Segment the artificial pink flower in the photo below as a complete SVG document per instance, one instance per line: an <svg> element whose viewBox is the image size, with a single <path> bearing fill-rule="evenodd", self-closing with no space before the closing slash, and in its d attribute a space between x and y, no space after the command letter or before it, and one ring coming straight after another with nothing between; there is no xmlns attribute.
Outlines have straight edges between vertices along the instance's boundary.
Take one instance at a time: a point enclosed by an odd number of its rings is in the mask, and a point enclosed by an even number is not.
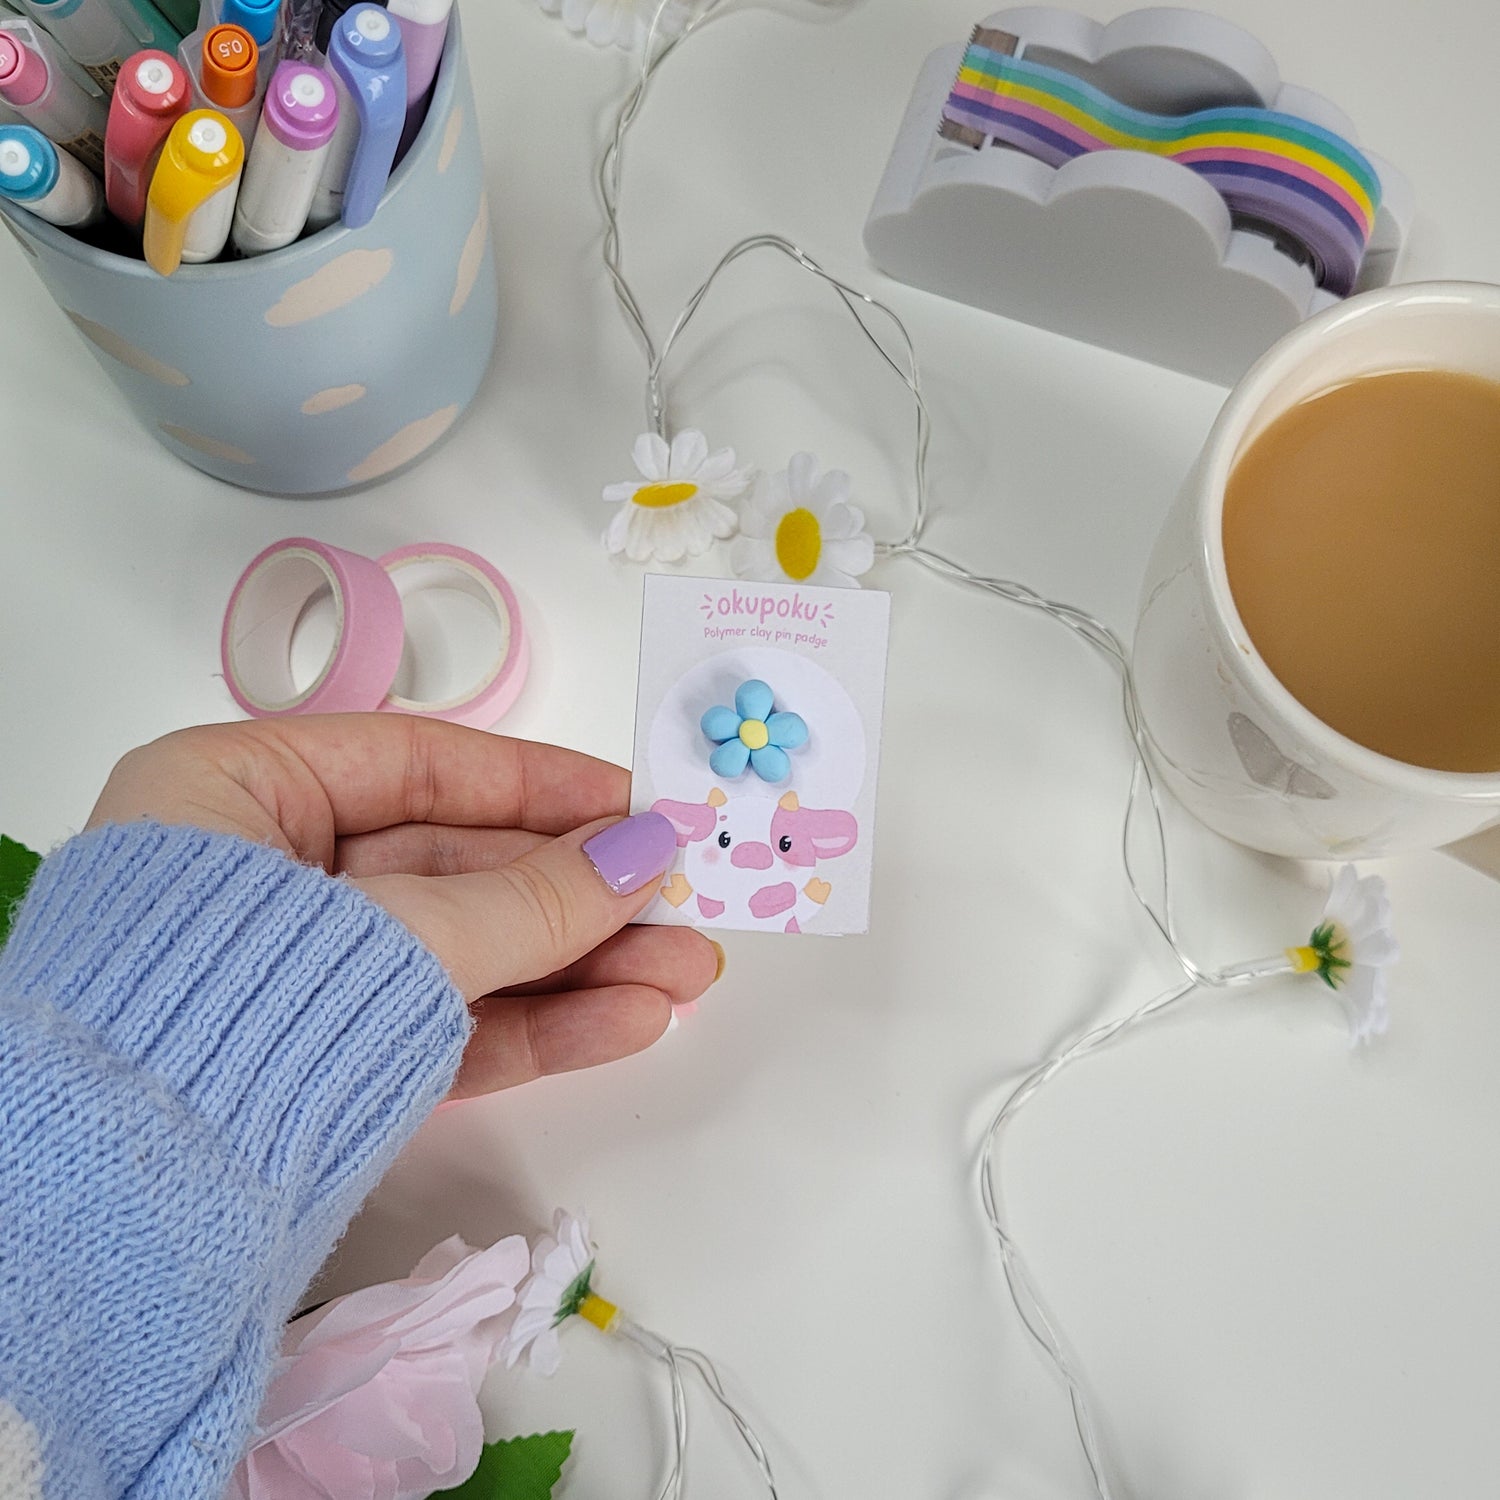
<svg viewBox="0 0 1500 1500"><path fill-rule="evenodd" d="M417 1500L465 1481L476 1469L485 1438L476 1394L509 1329L517 1287L531 1267L527 1244L522 1236L512 1236L478 1252L454 1236L428 1253L408 1278L349 1294L290 1324L250 1449L234 1475L224 1500Z"/></svg>

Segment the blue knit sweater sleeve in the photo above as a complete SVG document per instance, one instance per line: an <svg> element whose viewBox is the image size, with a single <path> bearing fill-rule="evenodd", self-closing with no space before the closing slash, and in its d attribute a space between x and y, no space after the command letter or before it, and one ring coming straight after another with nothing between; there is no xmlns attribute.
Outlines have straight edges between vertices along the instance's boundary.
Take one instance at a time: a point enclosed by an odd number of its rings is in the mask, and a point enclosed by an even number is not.
<svg viewBox="0 0 1500 1500"><path fill-rule="evenodd" d="M71 840L42 864L0 959L0 1492L9 1500L219 1500L253 1423L285 1320L366 1193L452 1081L468 1031L465 1005L433 955L357 889L262 846L191 828L142 823L97 830Z"/></svg>

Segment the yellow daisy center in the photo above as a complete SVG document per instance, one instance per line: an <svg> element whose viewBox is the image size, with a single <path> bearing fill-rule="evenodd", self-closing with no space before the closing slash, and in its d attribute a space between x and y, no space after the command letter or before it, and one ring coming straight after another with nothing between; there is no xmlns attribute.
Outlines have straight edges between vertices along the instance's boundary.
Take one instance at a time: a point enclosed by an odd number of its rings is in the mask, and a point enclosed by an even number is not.
<svg viewBox="0 0 1500 1500"><path fill-rule="evenodd" d="M645 485L635 491L632 497L633 504L650 509L664 509L682 504L697 495L699 487L691 482L660 482Z"/></svg>
<svg viewBox="0 0 1500 1500"><path fill-rule="evenodd" d="M594 1293L590 1292L584 1299L578 1310L580 1316L604 1332L610 1332L619 1316L619 1310L616 1305Z"/></svg>
<svg viewBox="0 0 1500 1500"><path fill-rule="evenodd" d="M1319 960L1317 953L1311 946L1300 946L1286 949L1286 954L1293 966L1294 972L1299 973L1313 972L1318 968Z"/></svg>
<svg viewBox="0 0 1500 1500"><path fill-rule="evenodd" d="M769 732L766 724L762 721L748 719L741 722L738 734L741 741L750 751L763 749L769 742Z"/></svg>
<svg viewBox="0 0 1500 1500"><path fill-rule="evenodd" d="M821 527L817 516L804 506L789 511L782 517L777 527L774 544L777 560L782 570L789 578L798 581L808 578L817 568L822 549Z"/></svg>

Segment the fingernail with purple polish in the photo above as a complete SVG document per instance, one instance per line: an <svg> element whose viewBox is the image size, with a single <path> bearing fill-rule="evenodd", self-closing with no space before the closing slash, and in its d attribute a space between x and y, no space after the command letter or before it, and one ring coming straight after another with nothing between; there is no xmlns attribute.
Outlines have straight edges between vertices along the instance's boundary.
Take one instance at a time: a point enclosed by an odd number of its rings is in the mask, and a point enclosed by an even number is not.
<svg viewBox="0 0 1500 1500"><path fill-rule="evenodd" d="M664 873L673 861L677 846L674 825L659 813L646 811L613 824L593 836L582 847L602 879L617 895L632 894Z"/></svg>

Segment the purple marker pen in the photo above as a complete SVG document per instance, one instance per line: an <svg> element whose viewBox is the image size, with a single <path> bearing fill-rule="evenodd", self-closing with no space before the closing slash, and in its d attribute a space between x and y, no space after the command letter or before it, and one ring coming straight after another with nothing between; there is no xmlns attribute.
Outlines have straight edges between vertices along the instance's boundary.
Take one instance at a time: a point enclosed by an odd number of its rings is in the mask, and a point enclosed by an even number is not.
<svg viewBox="0 0 1500 1500"><path fill-rule="evenodd" d="M387 0L387 10L400 24L407 67L407 106L409 113L425 101L434 83L445 43L453 0Z"/></svg>
<svg viewBox="0 0 1500 1500"><path fill-rule="evenodd" d="M428 105L445 45L453 0L387 0L387 8L400 26L407 66L407 112L396 160L401 161L418 136L428 112Z"/></svg>
<svg viewBox="0 0 1500 1500"><path fill-rule="evenodd" d="M333 81L321 68L294 62L282 62L273 74L237 203L232 232L233 249L239 255L248 257L279 249L293 242L304 228L338 120L339 105Z"/></svg>

